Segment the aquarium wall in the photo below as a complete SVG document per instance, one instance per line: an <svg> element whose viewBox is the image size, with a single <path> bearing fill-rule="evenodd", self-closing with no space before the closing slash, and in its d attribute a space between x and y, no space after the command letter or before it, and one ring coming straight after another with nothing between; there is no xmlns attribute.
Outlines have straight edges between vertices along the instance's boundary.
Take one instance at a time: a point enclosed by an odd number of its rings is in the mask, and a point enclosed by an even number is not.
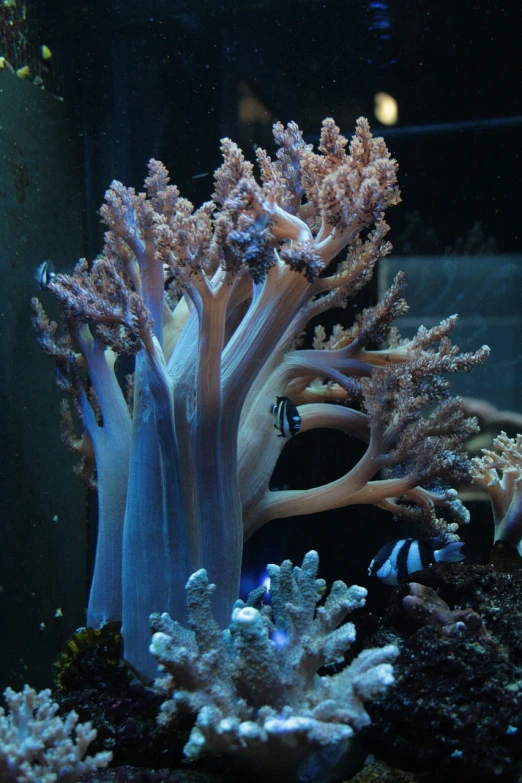
<svg viewBox="0 0 522 783"><path fill-rule="evenodd" d="M28 679L42 685L49 681L51 663L69 634L84 621L85 592L87 584L87 491L76 481L71 482L71 465L60 441L60 400L47 359L35 344L29 301L38 291L34 277L37 267L51 257L60 268L66 268L84 249L83 207L84 203L83 168L78 142L78 129L66 105L5 68L0 73L1 154L0 159L0 246L1 356L1 434L0 489L2 500L2 547L0 553L0 614L3 636L0 669L3 682L18 685Z"/></svg>

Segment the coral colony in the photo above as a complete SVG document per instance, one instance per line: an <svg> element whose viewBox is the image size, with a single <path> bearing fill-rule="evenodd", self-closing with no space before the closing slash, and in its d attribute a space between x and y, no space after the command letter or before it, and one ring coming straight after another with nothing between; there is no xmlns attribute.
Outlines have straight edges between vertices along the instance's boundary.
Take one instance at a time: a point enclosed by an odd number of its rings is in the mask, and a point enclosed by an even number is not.
<svg viewBox="0 0 522 783"><path fill-rule="evenodd" d="M386 690L393 681L391 662L399 652L393 645L363 651L344 669L328 677L318 677L317 672L322 666L340 661L355 639L355 629L352 623L341 624L350 612L364 605L367 590L357 586L347 587L341 580L334 583L323 605L315 609L325 590L325 580L317 579L318 555L313 551L306 554L301 569L286 561L280 566L269 566L271 604L262 605L263 590L254 591L247 602L236 601L229 630L224 635L212 618L207 574L203 568L190 578L186 588L191 633L164 614L152 616L153 635L151 649L168 675L156 683L168 696L162 707L160 721L167 724L175 714L188 710L198 716L184 751L189 760L197 758L202 750L228 754L243 760L253 760L271 774L288 775L287 780L300 779L309 767L314 754L326 746L349 756L350 742L355 732L371 722L363 704ZM322 758L323 776L334 772ZM335 768L338 752L327 757Z"/></svg>
<svg viewBox="0 0 522 783"><path fill-rule="evenodd" d="M89 723L78 724L78 715L72 711L62 720L57 714L59 707L51 698L51 690L45 690L38 693L26 685L20 694L7 687L4 695L10 711L7 715L0 707L0 782L7 783L12 780L21 783L54 783L59 780L65 783L75 783L82 774L107 765L113 756L111 752L100 752L93 757L85 755L89 745L97 734Z"/></svg>
<svg viewBox="0 0 522 783"><path fill-rule="evenodd" d="M34 299L34 321L42 348L56 360L58 386L71 395L85 431L75 437L71 407L63 403L64 438L83 459L77 471L99 492L99 531L87 621L92 626L121 619L125 659L139 672L153 676L158 668L149 651L149 615L165 611L175 622L187 620L183 588L191 575L203 568L215 587L212 610L219 628L227 628L238 593L243 541L272 519L358 504L372 504L418 520L420 530L451 542L466 514L449 483L468 473L461 441L476 427L449 392L445 374L473 368L488 355L486 346L473 354L462 354L449 342L455 315L429 330L421 326L413 339L403 340L390 322L406 312L404 277L400 273L379 304L362 312L351 328L316 329L313 349L299 348L302 332L312 318L342 305L370 280L377 260L390 252L384 211L401 200L396 182L397 167L382 138L373 138L367 120L360 118L350 144L331 119L324 120L318 152L314 152L295 124L273 126L278 150L274 161L262 150L256 151L262 183L255 180L252 167L232 140L222 141L223 163L216 172L213 198L197 210L171 185L164 165L152 159L143 194L113 181L100 214L108 227L103 253L91 266L82 259L72 275L57 274L48 286L62 307L62 333L48 320L40 303ZM359 462L339 479L310 490L269 491L269 481L286 439L297 431L334 427L368 444ZM123 386L115 372L119 355L134 356L134 374Z"/></svg>

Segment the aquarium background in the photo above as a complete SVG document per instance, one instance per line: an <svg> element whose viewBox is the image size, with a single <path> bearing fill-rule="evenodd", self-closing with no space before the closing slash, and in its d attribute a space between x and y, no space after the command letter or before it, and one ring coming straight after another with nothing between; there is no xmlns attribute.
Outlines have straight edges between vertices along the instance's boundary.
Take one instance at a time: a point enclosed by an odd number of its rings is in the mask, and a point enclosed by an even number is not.
<svg viewBox="0 0 522 783"><path fill-rule="evenodd" d="M375 300L398 268L407 271L411 309L402 326L405 333L458 311L462 316L457 342L466 350L488 343L493 349L489 363L456 383L455 390L508 412L499 419L511 435L520 430L522 370L521 308L522 244L519 204L522 175L522 111L518 70L521 12L516 4L485 3L299 0L295 2L172 2L22 0L0 9L0 54L13 66L0 69L0 232L2 345L0 422L2 427L0 586L0 622L5 640L0 649L0 683L48 685L52 663L65 639L83 621L96 523L95 499L71 472L74 458L59 441L59 392L54 388L52 363L41 354L30 324L29 298L36 293L32 273L48 257L60 271L68 271L81 254L91 259L100 251L103 230L97 213L108 183L114 178L140 189L149 157L162 159L182 194L198 205L209 197L223 135L236 140L253 161L256 145L271 147L272 122L296 120L308 142L317 143L321 119L331 115L348 137L358 116L365 114L399 161L403 203L389 217L394 254L382 264L372 284L333 320L350 323L354 313ZM310 548L319 550L323 576L367 584L366 568L373 555L386 541L409 532L369 506L325 513L322 519L302 518L271 523L248 543L245 554L245 584L260 580L263 564L289 557L297 563ZM272 485L302 488L331 480L357 457L343 436L307 434L287 444ZM484 557L491 534L488 502L467 489L474 524L469 528L470 550L477 561ZM376 96L381 92L395 99L399 118L390 126L376 119ZM389 589L374 584L369 601L377 606ZM15 71L30 66L28 79ZM43 44L53 55L44 60Z"/></svg>

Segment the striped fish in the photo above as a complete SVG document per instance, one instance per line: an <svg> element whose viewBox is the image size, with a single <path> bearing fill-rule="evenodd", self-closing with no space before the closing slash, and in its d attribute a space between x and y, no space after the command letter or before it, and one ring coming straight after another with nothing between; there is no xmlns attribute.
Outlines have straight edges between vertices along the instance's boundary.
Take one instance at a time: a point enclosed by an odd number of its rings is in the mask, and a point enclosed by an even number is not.
<svg viewBox="0 0 522 783"><path fill-rule="evenodd" d="M426 568L437 562L458 562L464 559L461 549L464 542L454 542L444 545L440 538L417 539L408 538L389 543L380 549L371 562L367 572L371 576L375 576L385 583L391 585L398 585L400 581L413 572Z"/></svg>
<svg viewBox="0 0 522 783"><path fill-rule="evenodd" d="M51 260L44 260L37 268L34 277L37 286L40 290L44 290L53 280L56 276L54 265Z"/></svg>
<svg viewBox="0 0 522 783"><path fill-rule="evenodd" d="M298 412L296 405L287 397L276 397L276 402L272 408L272 412L274 416L275 420L274 426L280 433L279 437L287 438L293 436L299 431L301 422L301 417Z"/></svg>

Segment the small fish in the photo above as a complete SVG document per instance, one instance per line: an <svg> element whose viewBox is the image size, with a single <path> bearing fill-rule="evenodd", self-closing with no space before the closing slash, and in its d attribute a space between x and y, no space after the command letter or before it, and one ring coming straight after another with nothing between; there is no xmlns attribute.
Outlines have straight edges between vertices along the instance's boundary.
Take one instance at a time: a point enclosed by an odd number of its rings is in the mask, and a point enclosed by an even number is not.
<svg viewBox="0 0 522 783"><path fill-rule="evenodd" d="M417 539L408 538L389 543L382 547L372 560L368 569L368 574L378 577L383 583L391 585L398 585L401 580L413 572L426 568L437 562L458 562L464 559L461 549L464 542L454 542L444 545L440 538Z"/></svg>
<svg viewBox="0 0 522 783"><path fill-rule="evenodd" d="M51 260L44 260L37 268L34 277L37 286L40 290L44 290L52 282L56 276L55 268Z"/></svg>
<svg viewBox="0 0 522 783"><path fill-rule="evenodd" d="M191 179L196 180L196 179L200 179L205 177L208 176L209 172L204 172L198 174L192 175Z"/></svg>
<svg viewBox="0 0 522 783"><path fill-rule="evenodd" d="M279 437L287 438L297 434L300 428L301 421L301 417L298 412L296 405L287 397L276 397L276 402L271 409L275 419L274 427L280 431Z"/></svg>

